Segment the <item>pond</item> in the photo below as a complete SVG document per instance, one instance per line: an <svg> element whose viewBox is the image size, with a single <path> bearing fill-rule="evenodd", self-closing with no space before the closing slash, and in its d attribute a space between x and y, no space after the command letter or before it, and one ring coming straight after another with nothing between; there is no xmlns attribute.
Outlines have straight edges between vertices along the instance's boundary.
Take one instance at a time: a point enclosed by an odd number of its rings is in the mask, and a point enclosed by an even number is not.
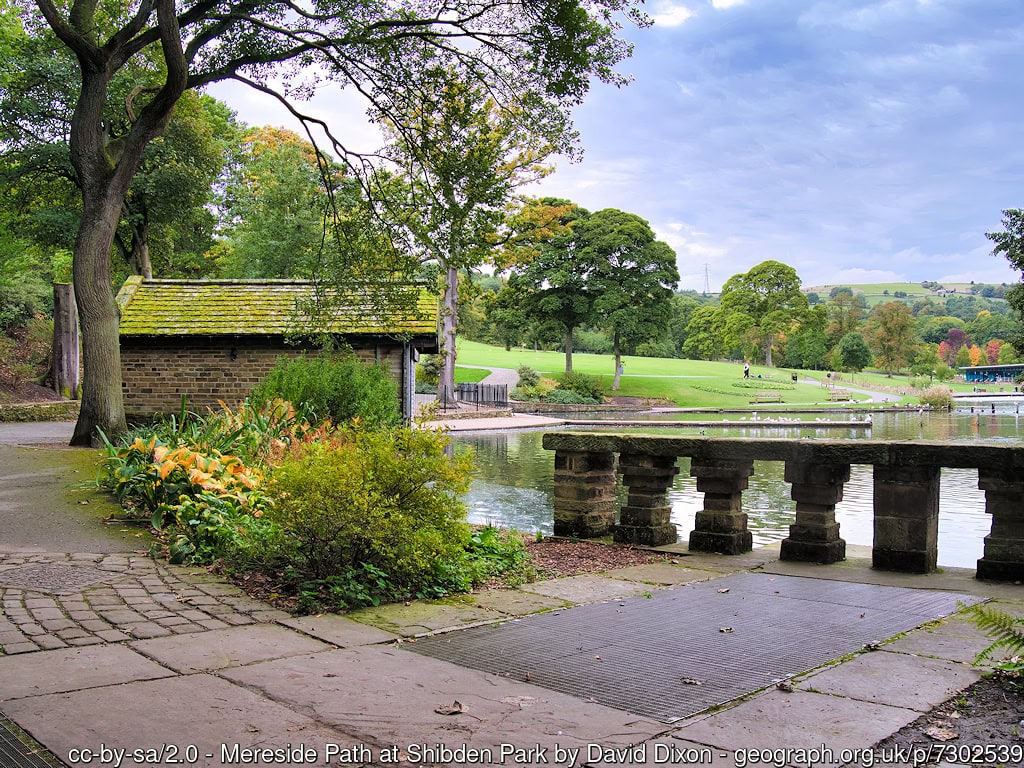
<svg viewBox="0 0 1024 768"><path fill-rule="evenodd" d="M472 487L466 497L470 521L550 534L553 529L552 509L554 453L540 447L543 431L456 433L454 443L474 449L477 466ZM629 431L656 432L680 436L703 434L707 436L872 439L890 440L931 439L963 441L967 446L975 439L1017 441L1024 439L1024 423L1012 405L975 413L960 411L951 413L873 412L873 429L827 428L821 425L822 420L848 420L849 414L831 414L781 428L754 428L748 424L753 415L720 417L738 422L735 428L681 427ZM942 565L973 568L983 549L983 538L990 531L991 519L984 511L984 493L977 488L977 470L944 468L941 476L938 562ZM756 547L786 538L795 513L789 484L783 481L783 462L755 462L755 473L742 497ZM835 515L847 544L871 546L873 536L872 471L869 465L855 465ZM680 472L669 495L673 522L678 527L680 539L685 541L693 527L695 513L702 508L703 494L696 492L696 479L689 476L689 458L681 458L678 464ZM678 420L709 419L688 414Z"/></svg>

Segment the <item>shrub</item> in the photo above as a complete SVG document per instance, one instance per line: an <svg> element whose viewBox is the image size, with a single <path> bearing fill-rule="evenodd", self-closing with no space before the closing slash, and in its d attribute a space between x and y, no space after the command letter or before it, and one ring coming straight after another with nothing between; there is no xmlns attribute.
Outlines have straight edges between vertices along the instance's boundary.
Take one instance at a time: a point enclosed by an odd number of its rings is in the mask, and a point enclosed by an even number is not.
<svg viewBox="0 0 1024 768"><path fill-rule="evenodd" d="M528 563L529 558L523 538L517 531L499 529L492 526L486 526L472 531L467 547L467 558L471 581L475 585L500 576L507 585L517 586L535 579L535 573Z"/></svg>
<svg viewBox="0 0 1024 768"><path fill-rule="evenodd" d="M278 399L287 400L307 411L313 421L321 421L328 418L339 424L358 418L370 425L394 425L401 420L396 385L383 364L371 365L361 362L352 355L322 355L318 357L279 358L274 367L253 391L249 399L257 403Z"/></svg>
<svg viewBox="0 0 1024 768"><path fill-rule="evenodd" d="M421 357L416 369L416 380L428 386L436 387L439 382L439 377L443 362L443 358L439 355L425 355Z"/></svg>
<svg viewBox="0 0 1024 768"><path fill-rule="evenodd" d="M540 379L535 385L525 386L521 385L513 389L509 394L510 398L514 400L534 402L544 400L548 394L556 388L558 384L555 380L544 377Z"/></svg>
<svg viewBox="0 0 1024 768"><path fill-rule="evenodd" d="M544 398L544 402L567 405L599 404L599 400L581 395L573 391L560 389L555 389L547 394Z"/></svg>
<svg viewBox="0 0 1024 768"><path fill-rule="evenodd" d="M600 380L596 377L577 372L569 372L564 374L559 381L558 389L574 392L584 397L591 398L599 402L603 400L604 393Z"/></svg>
<svg viewBox="0 0 1024 768"><path fill-rule="evenodd" d="M949 388L939 385L929 387L921 392L919 396L921 403L928 405L933 408L950 408L952 405L952 392Z"/></svg>
<svg viewBox="0 0 1024 768"><path fill-rule="evenodd" d="M541 380L540 374L528 365L522 365L517 369L518 379L517 387L535 387Z"/></svg>
<svg viewBox="0 0 1024 768"><path fill-rule="evenodd" d="M355 423L336 432L330 439L299 449L273 472L270 493L274 505L269 515L280 531L275 550L292 565L292 582L308 592L313 584L332 589L339 605L365 604L365 598L356 599L345 587L346 580L366 584L357 574L374 574L371 593L384 598L441 593L450 588L465 588L464 559L470 529L465 522L465 507L458 497L468 488L471 457L449 458L445 453L448 437L434 431L400 427L370 431Z"/></svg>
<svg viewBox="0 0 1024 768"><path fill-rule="evenodd" d="M1004 681L1010 686L1024 691L1024 617L1015 617L990 605L978 603L966 610L966 617L994 641L976 656L974 664L981 664L992 660L997 651L1002 650L1006 652L1005 658L999 661L993 661L996 676Z"/></svg>

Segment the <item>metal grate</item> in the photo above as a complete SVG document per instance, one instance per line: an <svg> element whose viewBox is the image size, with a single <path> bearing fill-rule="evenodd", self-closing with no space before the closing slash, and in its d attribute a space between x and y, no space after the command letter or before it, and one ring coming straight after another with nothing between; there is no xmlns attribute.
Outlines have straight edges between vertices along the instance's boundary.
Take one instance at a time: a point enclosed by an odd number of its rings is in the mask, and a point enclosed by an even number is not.
<svg viewBox="0 0 1024 768"><path fill-rule="evenodd" d="M749 573L656 592L650 598L636 597L542 614L499 625L479 627L421 639L406 649L475 669L509 677L669 723L743 695L956 611L958 601L971 605L980 600L966 595L803 578Z"/></svg>
<svg viewBox="0 0 1024 768"><path fill-rule="evenodd" d="M0 713L0 765L4 768L61 768L65 765L51 753L39 744L2 713Z"/></svg>

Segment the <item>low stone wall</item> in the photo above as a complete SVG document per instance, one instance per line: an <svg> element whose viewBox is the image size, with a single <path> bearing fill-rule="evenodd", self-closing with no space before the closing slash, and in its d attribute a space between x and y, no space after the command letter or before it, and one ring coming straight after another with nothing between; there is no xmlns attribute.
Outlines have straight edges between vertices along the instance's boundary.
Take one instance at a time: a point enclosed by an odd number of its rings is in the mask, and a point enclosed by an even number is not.
<svg viewBox="0 0 1024 768"><path fill-rule="evenodd" d="M80 401L56 401L54 402L9 404L0 405L0 422L70 421L78 419Z"/></svg>
<svg viewBox="0 0 1024 768"><path fill-rule="evenodd" d="M1024 581L1024 446L993 442L968 444L937 441L814 440L681 437L562 432L544 434L543 447L555 451L554 533L572 536L601 536L611 530L617 542L662 546L676 541L676 531L668 522L668 494L678 457L689 457L698 490L704 493L704 508L698 512L689 539L690 550L738 554L753 548L741 499L756 460L785 462L785 481L791 484L797 513L789 535L781 544L781 559L830 564L845 559L845 541L840 538L834 511L854 463L874 466L874 568L924 574L937 568L939 481L942 467L977 468L992 523L977 570L977 578ZM628 498L615 525L615 455Z"/></svg>
<svg viewBox="0 0 1024 768"><path fill-rule="evenodd" d="M539 415L554 414L599 413L628 413L649 411L652 406L644 405L595 404L587 405L578 405L524 401L511 401L510 406L513 412Z"/></svg>

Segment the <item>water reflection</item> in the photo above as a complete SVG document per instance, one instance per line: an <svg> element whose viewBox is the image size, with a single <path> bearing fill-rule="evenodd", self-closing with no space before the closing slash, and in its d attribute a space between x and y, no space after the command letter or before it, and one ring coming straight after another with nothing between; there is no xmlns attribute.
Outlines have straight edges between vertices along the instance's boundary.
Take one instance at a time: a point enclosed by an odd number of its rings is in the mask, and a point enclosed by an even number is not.
<svg viewBox="0 0 1024 768"><path fill-rule="evenodd" d="M477 467L472 488L466 497L471 521L548 534L552 533L553 452L541 449L542 431L456 434L455 443L475 450ZM743 437L916 439L1020 441L1024 436L1024 426L1011 407L995 413L874 413L872 430L824 428L816 419L780 428L761 429L739 420L733 428L688 427L636 430L666 434ZM984 510L984 495L977 487L977 470L944 468L940 486L939 564L972 568L982 553L983 537L989 532L991 520ZM743 500L756 547L785 538L795 513L782 462L755 462L755 471ZM849 544L872 545L872 479L871 466L853 466L850 481L844 486L844 499L835 509L843 537ZM701 508L702 495L697 492L695 479L689 476L689 458L679 459L680 472L670 493L673 521L684 540L692 529L695 513ZM833 420L845 420L847 415L837 415ZM695 418L680 416L681 421Z"/></svg>

